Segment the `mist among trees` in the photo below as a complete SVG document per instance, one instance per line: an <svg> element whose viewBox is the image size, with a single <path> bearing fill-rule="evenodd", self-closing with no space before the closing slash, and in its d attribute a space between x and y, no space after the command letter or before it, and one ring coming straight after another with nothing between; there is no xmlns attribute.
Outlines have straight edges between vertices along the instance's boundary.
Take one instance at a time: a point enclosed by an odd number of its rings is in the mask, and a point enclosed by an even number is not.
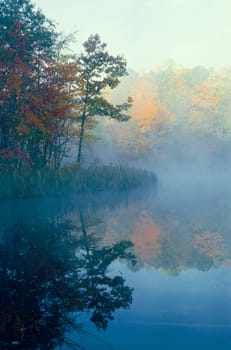
<svg viewBox="0 0 231 350"><path fill-rule="evenodd" d="M112 122L100 123L95 135L107 135L110 129L111 136L96 145L99 149L98 154L99 159L104 159L101 155L101 146L108 150L108 155L105 155L105 159L110 161L110 157L128 162L142 164L158 169L158 166L174 164L189 164L193 167L204 163L214 168L223 166L227 167L230 162L230 145L231 135L230 112L231 105L230 98L231 85L230 74L230 66L219 70L211 69L200 66L193 68L182 67L170 61L164 65L146 73L139 73L131 71L129 75L116 90L110 93L112 101L118 103L126 93L133 97L133 104L131 108L131 118L127 123L120 126ZM109 148L112 142L113 147Z"/></svg>

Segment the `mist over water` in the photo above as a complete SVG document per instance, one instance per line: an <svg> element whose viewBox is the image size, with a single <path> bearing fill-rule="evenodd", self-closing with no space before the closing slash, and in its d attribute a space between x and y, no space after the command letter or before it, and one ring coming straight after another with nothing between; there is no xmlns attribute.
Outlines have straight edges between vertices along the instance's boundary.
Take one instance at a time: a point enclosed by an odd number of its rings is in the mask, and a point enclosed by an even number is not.
<svg viewBox="0 0 231 350"><path fill-rule="evenodd" d="M231 224L231 170L230 141L220 142L202 133L199 141L191 135L184 138L173 136L168 138L164 147L160 146L158 151L151 149L134 156L116 142L117 133L124 127L111 124L106 129L110 135L106 140L100 140L94 146L91 156L99 163L122 163L134 167L147 169L156 172L158 179L158 189L156 194L137 192L129 195L125 203L113 209L113 213L104 208L102 212L107 233L105 239L109 241L127 237L134 243L133 251L137 258L137 264L133 266L114 262L111 270L121 272L134 288L133 301L130 311L117 311L114 320L102 338L119 349L133 349L157 347L165 350L176 349L218 349L226 350L230 349L231 293L230 285L231 279L231 238L230 234ZM102 348L90 342L90 348ZM151 140L149 133L146 139Z"/></svg>
<svg viewBox="0 0 231 350"><path fill-rule="evenodd" d="M231 67L210 68L206 66L184 67L171 60L150 70L136 71L129 70L125 56L114 54L114 49L123 42L128 54L130 45L134 46L132 57L136 60L145 60L150 63L152 54L162 57L168 52L179 52L175 57L187 56L201 46L199 58L211 43L217 54L221 54L214 42L224 43L228 40L225 29L229 20L221 6L202 7L198 0L108 2L103 6L70 1L75 19L80 15L87 30L96 24L108 35L111 28L118 36L121 28L123 39L105 44L102 34L91 34L82 47L72 50L76 35L57 32L56 24L48 19L30 0L0 0L0 249L0 350L65 350L70 349L93 350L141 350L231 350L231 344ZM50 0L46 11L58 14L59 6ZM219 14L224 23L219 29L213 22ZM217 38L212 38L209 27L215 29ZM62 14L62 20L71 20L71 16ZM207 32L205 21L211 16ZM142 26L142 17L150 20ZM179 40L168 40L172 35Z"/></svg>
<svg viewBox="0 0 231 350"><path fill-rule="evenodd" d="M132 157L126 153L126 147L123 151L114 140L113 125L108 130L110 133L110 139L104 140L99 140L90 150L87 156L99 163L114 164L123 164L138 168L143 168L155 172L158 177L158 186L165 192L176 189L175 195L182 193L189 193L200 196L200 191L222 192L230 192L231 187L230 183L231 169L231 158L230 145L228 144L223 148L222 153L217 150L217 154L205 154L203 145L198 145L195 140L194 145L185 140L177 141L182 143L176 147L173 142L168 137L167 142L172 146L161 149L157 153L151 150L139 155ZM115 126L115 128L123 128L123 126Z"/></svg>
<svg viewBox="0 0 231 350"><path fill-rule="evenodd" d="M1 202L1 275L4 280L1 293L3 325L7 315L11 315L12 322L22 317L21 308L25 310L24 326L27 321L34 326L25 330L25 335L34 334L31 348L36 348L43 338L45 347L53 348L64 341L63 350L68 348L65 339L90 349L104 349L109 344L117 349L139 349L142 342L147 348L155 346L168 350L176 347L202 350L206 348L228 350L230 346L231 301L230 297L231 261L230 217L231 201L228 172L217 170L211 173L207 167L187 167L183 163L159 167L157 192L153 190L124 193L72 196L65 198L35 199ZM14 323L9 327L2 327L2 349L8 342L18 342L17 349L24 349L29 342L26 337L22 340L17 332L17 324L13 325L16 332L7 333ZM72 330L67 317L74 317L78 324L83 323L83 329ZM12 304L16 298L9 297L18 291L18 305ZM27 298L28 310L21 302ZM39 310L40 316L30 311ZM36 324L41 325L32 333ZM105 325L106 332L100 331ZM28 282L32 292L28 292ZM24 293L24 299L19 296Z"/></svg>

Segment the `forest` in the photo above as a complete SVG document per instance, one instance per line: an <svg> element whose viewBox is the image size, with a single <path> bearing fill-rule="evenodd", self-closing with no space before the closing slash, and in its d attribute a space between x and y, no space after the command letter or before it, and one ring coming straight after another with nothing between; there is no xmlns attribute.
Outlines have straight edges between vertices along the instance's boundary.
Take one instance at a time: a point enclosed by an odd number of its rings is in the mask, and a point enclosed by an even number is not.
<svg viewBox="0 0 231 350"><path fill-rule="evenodd" d="M230 114L231 104L230 100L231 82L230 67L225 67L221 69L208 68L201 66L190 68L178 65L173 61L169 61L159 67L147 72L140 72L130 71L129 75L115 91L110 92L109 96L113 102L119 102L126 93L133 97L133 103L130 111L132 118L126 123L121 126L111 122L103 123L98 126L98 133L107 133L111 131L110 139L113 144L113 151L110 155L124 160L128 159L132 162L143 161L155 168L164 164L178 163L198 165L204 162L216 168L230 163L230 147L231 133ZM98 155L101 160L100 147ZM109 139L104 141L110 145Z"/></svg>
<svg viewBox="0 0 231 350"><path fill-rule="evenodd" d="M50 21L29 0L1 1L0 80L1 87L0 98L0 179L5 185L0 194L1 198L30 196L72 191L76 192L108 189L107 179L111 177L115 189L137 188L137 183L143 184L156 183L156 174L135 168L144 168L155 172L164 167L179 163L190 165L205 163L214 170L230 163L230 92L231 88L230 67L216 69L199 66L192 68L183 67L170 60L165 64L147 72L136 72L128 69L126 61L122 55L110 55L105 44L98 34L91 35L82 46L82 52L75 53L69 46L75 41L75 34L64 35L58 32L54 24Z"/></svg>
<svg viewBox="0 0 231 350"><path fill-rule="evenodd" d="M88 138L86 130L94 128L94 116L105 116L123 123L130 118L129 111L132 101L129 96L122 104L113 104L107 101L103 93L106 88L115 89L119 83L121 78L127 74L126 60L121 56L111 56L106 49L106 44L102 42L98 34L91 35L83 45L83 53L78 54L68 51L68 44L74 39L72 35L65 36L57 32L55 27L29 0L1 1L0 44L1 65L0 76L1 85L0 102L0 172L1 180L5 185L0 197L19 197L46 194L50 191L54 194L60 187L64 193L66 189L64 183L68 182L73 184L72 190L85 191L85 179L93 169L83 171L83 141ZM109 177L112 173L115 179L123 178L125 182L119 181L117 187L135 186L136 178L142 176L149 182L156 181L154 175L150 175L143 171L135 172L130 169L116 166L110 168L96 169L95 174L99 173ZM75 154L74 159L67 161L71 149ZM134 174L134 182L132 178L129 173ZM94 183L89 189L94 190Z"/></svg>

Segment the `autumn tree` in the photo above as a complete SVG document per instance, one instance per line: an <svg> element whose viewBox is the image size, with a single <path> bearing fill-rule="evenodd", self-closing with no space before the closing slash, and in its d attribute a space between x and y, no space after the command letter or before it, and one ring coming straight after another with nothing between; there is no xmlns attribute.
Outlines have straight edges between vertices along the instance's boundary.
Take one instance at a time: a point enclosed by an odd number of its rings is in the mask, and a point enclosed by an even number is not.
<svg viewBox="0 0 231 350"><path fill-rule="evenodd" d="M114 105L108 102L105 97L105 89L108 88L114 89L119 83L121 78L127 74L125 59L121 56L111 56L106 50L106 44L101 42L99 35L91 35L87 41L83 44L85 52L80 55L77 60L78 70L78 79L76 83L78 95L76 101L79 109L78 114L80 122L80 130L78 151L77 158L77 162L81 163L82 149L85 127L87 121L90 117L99 116L105 116L122 121L126 121L130 118L127 112L131 105L131 97L125 103L118 105Z"/></svg>
<svg viewBox="0 0 231 350"><path fill-rule="evenodd" d="M67 140L67 134L69 129L72 106L71 84L76 70L76 65L60 54L63 41L57 33L52 23L46 19L44 15L31 4L30 0L10 0L6 2L0 0L0 133L0 159L3 166L9 165L12 169L18 169L26 164L35 167L47 166L57 168L65 151Z"/></svg>
<svg viewBox="0 0 231 350"><path fill-rule="evenodd" d="M54 36L53 30L47 22L40 12L35 12L32 6L28 0L18 0L14 1L0 1L0 36L1 80L1 97L0 95L1 104L0 118L1 124L1 149L11 149L12 152L17 146L17 128L24 113L21 109L29 102L25 100L29 93L28 93L32 87L33 75L36 70L32 69L38 60L38 56L41 56L45 50L47 55L53 44Z"/></svg>

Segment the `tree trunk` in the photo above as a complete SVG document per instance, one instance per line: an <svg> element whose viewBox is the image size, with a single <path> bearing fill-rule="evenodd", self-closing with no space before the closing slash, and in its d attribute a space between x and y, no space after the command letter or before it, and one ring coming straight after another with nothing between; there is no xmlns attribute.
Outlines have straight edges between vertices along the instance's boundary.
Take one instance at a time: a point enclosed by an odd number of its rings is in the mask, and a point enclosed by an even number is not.
<svg viewBox="0 0 231 350"><path fill-rule="evenodd" d="M81 121L80 134L79 144L78 149L77 162L79 165L81 161L82 151L83 137L84 133L85 121L86 117L85 113L83 113Z"/></svg>

